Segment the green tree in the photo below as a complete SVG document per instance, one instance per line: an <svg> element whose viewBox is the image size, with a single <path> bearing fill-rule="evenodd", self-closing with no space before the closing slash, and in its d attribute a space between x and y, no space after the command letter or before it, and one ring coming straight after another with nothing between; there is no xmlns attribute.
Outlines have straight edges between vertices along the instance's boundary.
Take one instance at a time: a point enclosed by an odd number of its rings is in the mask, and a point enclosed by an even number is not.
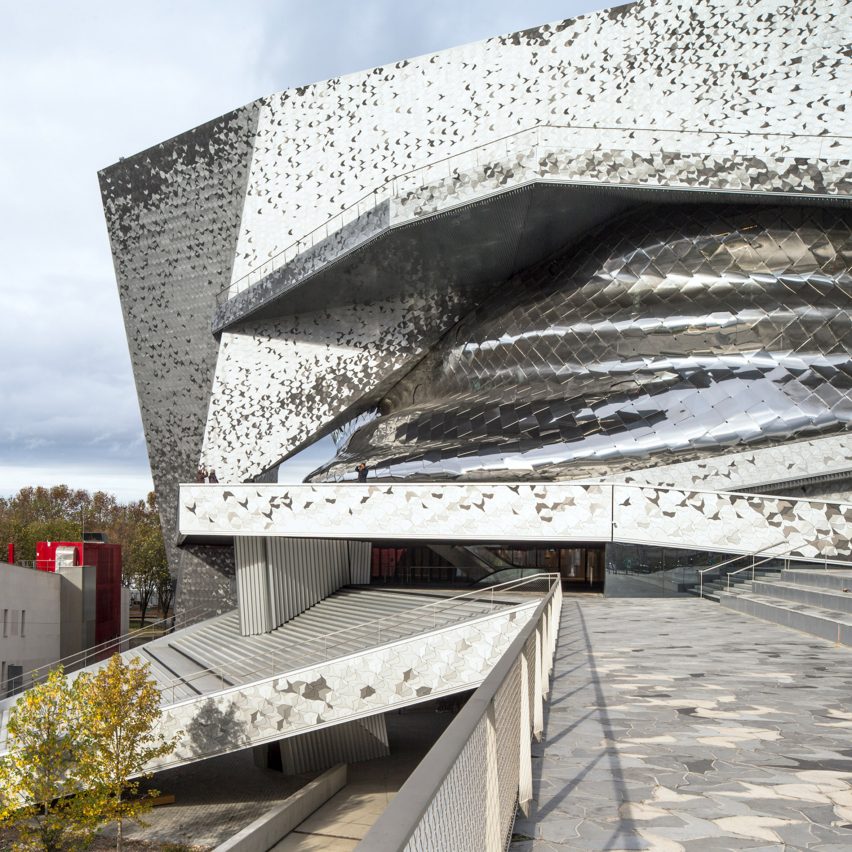
<svg viewBox="0 0 852 852"><path fill-rule="evenodd" d="M163 573L168 574L167 558L159 523L149 518L137 524L125 548L124 561L125 568L124 573L128 581L137 591L140 597L141 619L143 626L152 595L162 581Z"/></svg>
<svg viewBox="0 0 852 852"><path fill-rule="evenodd" d="M53 852L75 848L89 839L97 824L88 793L68 797L78 786L79 770L84 744L80 730L76 689L68 684L62 669L52 670L46 680L25 692L11 709L8 724L9 751L0 764L0 825L17 828L20 849L41 849Z"/></svg>
<svg viewBox="0 0 852 852"><path fill-rule="evenodd" d="M176 582L169 572L167 565L163 565L158 575L157 584L157 594L160 613L163 619L167 618L171 609L176 589Z"/></svg>
<svg viewBox="0 0 852 852"><path fill-rule="evenodd" d="M123 850L123 829L125 820L138 818L151 807L150 799L159 793L153 790L143 797L139 797L139 777L151 777L144 770L149 761L170 754L176 746L177 738L167 739L155 730L160 717L160 695L154 679L149 676L149 665L134 658L127 661L115 653L106 665L93 674L84 672L77 679L76 686L80 701L81 727L85 733L86 745L82 752L81 773L91 787L99 802L98 809L104 819L118 822L117 850Z"/></svg>

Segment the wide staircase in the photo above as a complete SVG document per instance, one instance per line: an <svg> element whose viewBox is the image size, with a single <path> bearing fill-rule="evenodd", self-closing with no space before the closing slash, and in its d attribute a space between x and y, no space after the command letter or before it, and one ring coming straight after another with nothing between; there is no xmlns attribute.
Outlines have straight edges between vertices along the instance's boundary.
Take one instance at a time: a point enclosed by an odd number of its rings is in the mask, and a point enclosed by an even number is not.
<svg viewBox="0 0 852 852"><path fill-rule="evenodd" d="M738 592L753 580L758 579L770 581L779 578L785 563L784 554L767 556L760 552L756 552L733 556L713 564L702 566L693 565L674 569L679 575L678 587L679 591L716 602L720 601L721 594Z"/></svg>
<svg viewBox="0 0 852 852"><path fill-rule="evenodd" d="M751 582L751 574L746 572L739 573L736 567L728 571L723 570L710 572L708 576L701 583L695 578L684 584L683 590L689 594L707 599L718 603L722 594L729 592L738 592ZM773 580L779 578L782 570L775 565L769 567L761 566L755 567L755 575L764 580Z"/></svg>
<svg viewBox="0 0 852 852"><path fill-rule="evenodd" d="M517 604L522 599L507 589L495 597L471 596L442 597L420 592L407 592L367 588L345 587L271 632L253 636L241 636L238 612L234 610L149 643L133 651L125 652L124 657L137 656L149 663L160 688L165 704L252 682L277 673L291 672L380 645L452 625Z"/></svg>
<svg viewBox="0 0 852 852"><path fill-rule="evenodd" d="M722 589L716 594L721 605L755 617L799 630L843 645L852 646L852 571L847 569L790 567L783 569L774 576L762 576L750 578L731 590Z"/></svg>

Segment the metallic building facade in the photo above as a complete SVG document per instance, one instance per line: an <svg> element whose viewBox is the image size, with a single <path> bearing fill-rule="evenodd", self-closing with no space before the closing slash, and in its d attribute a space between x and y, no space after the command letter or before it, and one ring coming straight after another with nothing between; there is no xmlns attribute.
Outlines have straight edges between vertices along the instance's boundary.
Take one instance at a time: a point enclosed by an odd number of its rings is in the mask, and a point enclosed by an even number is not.
<svg viewBox="0 0 852 852"><path fill-rule="evenodd" d="M605 223L569 250L511 280L464 319L381 402L382 413L349 437L337 460L314 479L353 478L355 464L364 460L379 479L497 478L533 480L603 476L614 472L848 429L852 413L852 219L846 211L776 207L645 207Z"/></svg>
<svg viewBox="0 0 852 852"><path fill-rule="evenodd" d="M232 539L244 534L245 506L230 506L229 486L275 488L280 464L329 434L339 434L338 455L311 476L326 496L308 512L343 528L344 496L357 461L368 463L371 483L406 478L434 484L434 500L448 480L633 482L686 489L801 488L830 466L832 478L852 475L849 433L851 115L850 18L845 0L815 0L782 6L768 0L642 0L622 6L270 95L102 170L101 189L152 470L172 567L179 578L178 606L228 611L239 597ZM216 471L215 533L189 523L199 504L192 487L201 468ZM250 520L253 534L293 502L283 488ZM432 534L460 528L476 538L476 514L450 520L437 506ZM535 487L528 494L516 517L541 517ZM415 493L400 486L390 492L403 518ZM767 502L759 514L771 527L789 508ZM813 552L842 550L836 541L808 540ZM701 525L691 511L688 534L701 538Z"/></svg>

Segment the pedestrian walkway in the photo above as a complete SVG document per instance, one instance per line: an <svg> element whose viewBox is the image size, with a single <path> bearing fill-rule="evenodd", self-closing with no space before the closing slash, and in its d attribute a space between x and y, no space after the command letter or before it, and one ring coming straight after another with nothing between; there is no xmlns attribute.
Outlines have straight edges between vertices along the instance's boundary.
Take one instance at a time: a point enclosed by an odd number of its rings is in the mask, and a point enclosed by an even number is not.
<svg viewBox="0 0 852 852"><path fill-rule="evenodd" d="M273 848L271 852L349 852L353 851L391 801L407 778L447 727L454 716L448 712L436 712L438 706L446 703L440 700L386 715L391 754L386 757L349 765L347 785Z"/></svg>
<svg viewBox="0 0 852 852"><path fill-rule="evenodd" d="M852 650L698 600L574 600L565 600L543 742L533 746L535 804L529 819L518 813L513 852L579 849L688 851L809 849L836 852L852 850Z"/></svg>

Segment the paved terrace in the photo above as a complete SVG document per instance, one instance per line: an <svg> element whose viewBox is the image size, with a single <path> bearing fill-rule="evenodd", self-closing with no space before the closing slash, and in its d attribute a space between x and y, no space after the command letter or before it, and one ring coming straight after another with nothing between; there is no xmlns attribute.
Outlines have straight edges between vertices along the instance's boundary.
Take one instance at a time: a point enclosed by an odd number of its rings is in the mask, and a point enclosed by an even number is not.
<svg viewBox="0 0 852 852"><path fill-rule="evenodd" d="M535 804L530 819L518 818L513 852L574 849L751 850L808 849L845 852L852 848L852 653L849 649L700 601L678 600L565 600L543 743L534 746Z"/></svg>

